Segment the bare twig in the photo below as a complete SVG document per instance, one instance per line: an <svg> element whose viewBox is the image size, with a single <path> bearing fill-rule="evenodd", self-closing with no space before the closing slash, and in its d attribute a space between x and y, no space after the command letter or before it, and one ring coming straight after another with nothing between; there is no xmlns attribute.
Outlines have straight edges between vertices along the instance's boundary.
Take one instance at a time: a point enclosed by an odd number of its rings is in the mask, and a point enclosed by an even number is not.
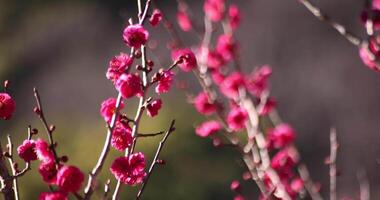
<svg viewBox="0 0 380 200"><path fill-rule="evenodd" d="M34 94L36 101L37 105L37 109L35 111L39 117L43 124L46 131L48 137L50 150L53 152L54 158L55 163L58 169L59 163L59 158L56 152L54 139L53 138L54 126L49 126L45 117L44 111L42 105L39 93L37 89L38 88L34 88Z"/></svg>
<svg viewBox="0 0 380 200"><path fill-rule="evenodd" d="M172 120L172 121L162 140L161 140L157 149L155 155L153 159L146 177L137 195L136 200L140 199L140 198L143 193L146 186L153 171L157 163L157 161L164 145L168 138L175 129L174 124L175 126L175 120Z"/></svg>
<svg viewBox="0 0 380 200"><path fill-rule="evenodd" d="M139 133L138 132L137 137L143 137L141 138L148 137L153 137L161 135L165 133L166 132L161 131L161 132L153 133L149 133L149 134L147 133L143 134Z"/></svg>
<svg viewBox="0 0 380 200"><path fill-rule="evenodd" d="M333 127L330 131L330 150L329 163L330 169L329 173L330 177L330 200L336 200L337 198L336 182L337 178L337 170L336 165L337 151L338 147L336 130Z"/></svg>

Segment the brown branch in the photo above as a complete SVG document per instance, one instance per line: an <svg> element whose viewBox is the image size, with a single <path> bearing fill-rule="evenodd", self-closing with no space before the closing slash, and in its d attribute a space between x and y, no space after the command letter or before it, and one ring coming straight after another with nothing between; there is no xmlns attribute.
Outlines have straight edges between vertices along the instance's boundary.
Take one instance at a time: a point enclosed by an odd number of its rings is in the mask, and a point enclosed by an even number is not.
<svg viewBox="0 0 380 200"><path fill-rule="evenodd" d="M139 200L145 189L151 175L157 163L157 161L164 145L166 142L168 138L175 129L174 124L175 126L175 120L172 120L168 130L166 131L165 135L162 140L161 140L157 149L155 155L151 164L149 170L145 179L137 195L136 200Z"/></svg>
<svg viewBox="0 0 380 200"><path fill-rule="evenodd" d="M142 137L140 138L148 137L152 137L161 135L165 133L166 132L161 132L163 131L156 133L143 134L139 133L138 133L136 137Z"/></svg>
<svg viewBox="0 0 380 200"><path fill-rule="evenodd" d="M330 168L329 172L330 178L330 200L337 200L337 192L336 188L337 174L336 162L338 145L337 140L337 136L336 131L333 127L330 131L330 149L329 164Z"/></svg>

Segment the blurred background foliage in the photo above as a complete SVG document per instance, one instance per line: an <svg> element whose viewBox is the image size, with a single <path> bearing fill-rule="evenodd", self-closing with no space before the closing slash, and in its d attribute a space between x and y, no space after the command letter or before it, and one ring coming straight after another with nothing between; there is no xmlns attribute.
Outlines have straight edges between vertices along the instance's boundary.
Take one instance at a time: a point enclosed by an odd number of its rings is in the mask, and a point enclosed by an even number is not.
<svg viewBox="0 0 380 200"><path fill-rule="evenodd" d="M258 65L267 64L273 65L274 73L271 83L272 94L278 101L280 113L284 120L292 124L298 132L297 144L316 181L321 182L324 195L328 192L328 169L323 162L329 151L328 133L331 126L337 127L341 147L338 160L338 167L341 174L338 180L338 192L340 197L348 196L357 197L358 191L357 171L363 169L367 171L371 185L373 200L380 196L378 188L380 182L379 165L380 137L379 132L380 108L380 76L363 66L354 48L327 26L317 21L294 0L235 0L242 10L243 19L241 28L236 34L240 40L244 69L248 72ZM69 156L69 163L77 165L86 173L92 168L102 147L106 129L104 123L99 115L99 105L105 98L116 95L111 83L104 78L109 58L121 51L129 52L121 40L121 33L128 18L137 14L134 0L58 0L0 0L0 82L8 78L12 83L10 91L17 101L17 110L13 119L8 122L0 121L0 130L3 146L5 134L11 134L16 144L20 144L26 135L26 129L29 124L40 129L40 137L45 137L40 123L32 111L34 104L32 91L33 85L39 88L49 122L56 125L55 137L59 142L58 153ZM194 126L204 120L186 101L186 93L177 89L164 97L164 106L159 117L143 121L143 131L150 132L166 129L173 117L177 120L177 131L172 135L163 151L162 156L167 162L166 166L158 167L146 191L144 199L232 199L233 193L228 189L232 179L240 179L244 170L233 149L214 149L210 140L195 137ZM355 0L314 0L325 11L357 33L363 31L358 19L363 3ZM156 63L156 68L170 65L170 55L165 46L169 38L163 27L151 30L152 40L159 45L149 53ZM39 193L48 190L36 172L36 163L32 165L33 173L28 173L20 182L22 199L36 199ZM138 145L139 150L147 152L150 159L159 139L141 139ZM159 0L159 5L169 18L174 19L176 7L175 0ZM179 72L177 80L187 80L190 92L194 94L200 90L192 77ZM201 0L188 0L198 22L202 24ZM244 183L243 190L246 195L256 199L253 183ZM180 35L189 45L198 40L193 33L184 33ZM134 188L123 187L123 199L130 199L136 192ZM127 102L125 112L132 114L136 105L135 100ZM111 175L106 167L101 175L103 183ZM112 150L110 161L121 153Z"/></svg>

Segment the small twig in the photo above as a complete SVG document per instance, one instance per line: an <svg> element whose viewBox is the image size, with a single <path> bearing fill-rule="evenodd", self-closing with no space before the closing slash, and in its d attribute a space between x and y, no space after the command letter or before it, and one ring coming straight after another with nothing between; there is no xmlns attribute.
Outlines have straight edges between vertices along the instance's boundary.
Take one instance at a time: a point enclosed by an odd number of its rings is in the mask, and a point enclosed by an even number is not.
<svg viewBox="0 0 380 200"><path fill-rule="evenodd" d="M138 132L137 137L143 137L141 138L148 137L152 137L164 134L166 132L161 132L163 131L156 133L143 134L139 133Z"/></svg>
<svg viewBox="0 0 380 200"><path fill-rule="evenodd" d="M367 175L365 171L366 170L361 170L357 172L357 176L360 188L360 200L370 200L370 186Z"/></svg>
<svg viewBox="0 0 380 200"><path fill-rule="evenodd" d="M110 179L108 179L104 186L104 192L103 199L106 200L110 190Z"/></svg>
<svg viewBox="0 0 380 200"><path fill-rule="evenodd" d="M332 128L330 131L330 155L329 159L330 173L329 171L330 179L330 200L336 200L337 198L337 192L336 188L337 174L336 162L338 145L337 140L337 136L335 128Z"/></svg>
<svg viewBox="0 0 380 200"><path fill-rule="evenodd" d="M56 152L55 145L53 138L53 134L54 128L50 127L47 122L43 109L41 101L37 88L34 88L34 94L37 104L37 108L35 111L38 115L44 126L45 130L46 130L50 145L50 148L53 153L54 157L55 163L58 169L59 164L59 160L58 156Z"/></svg>
<svg viewBox="0 0 380 200"><path fill-rule="evenodd" d="M162 140L161 140L157 149L155 155L151 164L149 170L145 179L137 195L136 200L139 200L143 192L155 167L157 163L157 161L164 145L168 138L175 129L174 124L175 126L175 120L172 120L168 130L166 131L165 135Z"/></svg>

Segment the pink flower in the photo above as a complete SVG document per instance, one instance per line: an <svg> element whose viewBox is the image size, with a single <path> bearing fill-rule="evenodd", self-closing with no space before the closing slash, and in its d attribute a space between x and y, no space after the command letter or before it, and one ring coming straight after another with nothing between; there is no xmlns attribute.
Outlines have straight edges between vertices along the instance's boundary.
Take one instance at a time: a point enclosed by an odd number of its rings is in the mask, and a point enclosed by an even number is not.
<svg viewBox="0 0 380 200"><path fill-rule="evenodd" d="M372 3L372 8L379 10L380 10L380 0L373 0Z"/></svg>
<svg viewBox="0 0 380 200"><path fill-rule="evenodd" d="M267 141L268 139L268 146L269 148L273 148L280 149L285 147L293 142L295 138L295 132L291 126L287 124L278 124L274 129L270 129L268 132Z"/></svg>
<svg viewBox="0 0 380 200"><path fill-rule="evenodd" d="M40 194L39 199L40 200L68 200L67 195L66 193L59 191L57 192L44 192Z"/></svg>
<svg viewBox="0 0 380 200"><path fill-rule="evenodd" d="M297 178L293 180L292 181L290 185L291 188L294 192L299 193L303 190L304 186L304 182L301 178Z"/></svg>
<svg viewBox="0 0 380 200"><path fill-rule="evenodd" d="M233 191L239 191L241 188L240 182L236 180L235 180L231 182L230 189Z"/></svg>
<svg viewBox="0 0 380 200"><path fill-rule="evenodd" d="M272 158L271 163L271 167L276 170L279 174L280 178L284 178L286 179L292 176L293 175L292 168L296 165L297 161L296 159L296 155L288 149L284 149L280 151Z"/></svg>
<svg viewBox="0 0 380 200"><path fill-rule="evenodd" d="M225 0L206 0L203 7L204 11L209 19L215 22L219 22L223 17L225 9Z"/></svg>
<svg viewBox="0 0 380 200"><path fill-rule="evenodd" d="M231 61L235 56L237 52L237 45L232 36L230 35L225 34L220 36L219 36L216 48L216 51L222 56L225 61Z"/></svg>
<svg viewBox="0 0 380 200"><path fill-rule="evenodd" d="M24 140L23 144L18 147L17 150L18 154L25 162L29 162L35 160L37 160L37 155L35 149L36 145L34 140Z"/></svg>
<svg viewBox="0 0 380 200"><path fill-rule="evenodd" d="M107 79L112 80L110 81L115 82L126 70L128 68L132 65L133 61L133 58L128 55L124 53L120 53L120 55L113 57L109 63L109 67L106 74Z"/></svg>
<svg viewBox="0 0 380 200"><path fill-rule="evenodd" d="M63 166L65 167L61 167L57 174L57 184L63 191L72 192L76 192L80 189L82 184L84 180L84 175L77 167L73 166Z"/></svg>
<svg viewBox="0 0 380 200"><path fill-rule="evenodd" d="M135 74L122 74L116 83L116 89L121 93L124 98L130 98L137 95L137 96L141 96L142 94L142 82L139 76Z"/></svg>
<svg viewBox="0 0 380 200"><path fill-rule="evenodd" d="M118 121L117 121L114 128L111 139L111 144L115 149L119 151L123 151L128 147L131 145L133 139L131 133L131 128L126 124L122 122Z"/></svg>
<svg viewBox="0 0 380 200"><path fill-rule="evenodd" d="M178 59L182 59L182 61L179 65L179 66L183 71L188 72L192 70L197 67L197 61L195 56L193 52L189 49L181 49L179 50L174 50L172 53L172 57L173 61L177 61Z"/></svg>
<svg viewBox="0 0 380 200"><path fill-rule="evenodd" d="M156 26L161 22L162 18L162 14L160 10L159 9L155 9L153 12L153 13L149 20L150 24L154 27Z"/></svg>
<svg viewBox="0 0 380 200"><path fill-rule="evenodd" d="M248 114L245 109L244 109L240 107L236 107L232 108L227 117L227 121L229 128L233 130L234 131L238 131L245 127L245 122L246 122L248 118Z"/></svg>
<svg viewBox="0 0 380 200"><path fill-rule="evenodd" d="M273 109L275 109L277 103L276 102L273 98L268 98L265 103L259 110L259 114L262 115L266 115L270 113Z"/></svg>
<svg viewBox="0 0 380 200"><path fill-rule="evenodd" d="M235 5L230 5L229 10L228 8L228 13L229 21L231 28L235 30L236 29L237 29L240 24L241 17L240 14L239 8Z"/></svg>
<svg viewBox="0 0 380 200"><path fill-rule="evenodd" d="M221 92L226 96L232 99L233 99L239 96L239 88L245 86L245 81L243 76L238 72L234 72L225 78L223 82L221 83L220 88Z"/></svg>
<svg viewBox="0 0 380 200"><path fill-rule="evenodd" d="M213 70L211 74L212 78L215 83L219 85L220 84L224 81L225 77L224 74L223 74L218 70Z"/></svg>
<svg viewBox="0 0 380 200"><path fill-rule="evenodd" d="M158 99L154 100L150 103L147 106L147 112L148 116L153 117L157 115L159 110L161 109L162 103L161 99Z"/></svg>
<svg viewBox="0 0 380 200"><path fill-rule="evenodd" d="M12 116L15 110L15 102L9 94L5 93L0 93L0 118L5 120L9 120Z"/></svg>
<svg viewBox="0 0 380 200"><path fill-rule="evenodd" d="M42 161L43 162L48 162L46 163L54 162L54 156L50 148L48 143L41 139L37 139L35 142L35 148L38 159Z"/></svg>
<svg viewBox="0 0 380 200"><path fill-rule="evenodd" d="M202 114L206 115L210 115L214 113L217 109L217 107L214 103L210 103L210 101L207 94L204 92L200 92L195 98L193 103L197 111L201 113Z"/></svg>
<svg viewBox="0 0 380 200"><path fill-rule="evenodd" d="M139 48L146 43L149 37L149 34L147 30L145 30L143 26L136 24L132 25L129 25L124 29L123 34L123 38L125 43L130 47Z"/></svg>
<svg viewBox="0 0 380 200"><path fill-rule="evenodd" d="M183 31L187 32L191 30L193 26L187 11L187 7L180 3L178 7L177 18L177 22L179 26Z"/></svg>
<svg viewBox="0 0 380 200"><path fill-rule="evenodd" d="M112 173L116 178L117 179L121 181L122 183L130 185L134 185L142 183L146 175L145 170L145 158L143 153L139 152L140 153L136 153L129 155L127 158L126 156L120 157L115 159L112 164L110 169Z"/></svg>
<svg viewBox="0 0 380 200"><path fill-rule="evenodd" d="M116 109L116 105L117 99L112 97L111 97L106 100L102 102L100 111L101 115L107 123L110 123L112 119L113 114L114 114ZM124 104L122 100L119 107L119 111L120 110L124 108Z"/></svg>
<svg viewBox="0 0 380 200"><path fill-rule="evenodd" d="M170 90L173 80L173 76L174 76L173 72L169 71L164 71L160 77L158 81L158 83L155 89L156 93L158 93L159 94L168 92Z"/></svg>
<svg viewBox="0 0 380 200"><path fill-rule="evenodd" d="M241 195L239 194L235 196L234 199L235 200L245 200L245 198Z"/></svg>
<svg viewBox="0 0 380 200"><path fill-rule="evenodd" d="M223 57L219 52L215 51L208 51L207 58L207 65L210 69L217 70L221 68L221 67L225 65L225 61Z"/></svg>
<svg viewBox="0 0 380 200"><path fill-rule="evenodd" d="M218 121L212 120L210 121L208 121L204 122L196 128L196 134L201 137L205 137L204 138L212 135L222 129L222 127Z"/></svg>
<svg viewBox="0 0 380 200"><path fill-rule="evenodd" d="M376 61L377 58L377 61L380 57L380 50L377 44L375 39L371 39L371 40L368 47L369 47L368 49L364 47L360 48L359 53L360 56L364 64L368 66L371 69L376 71L380 71L380 67ZM373 58L371 57L372 55L373 57Z"/></svg>
<svg viewBox="0 0 380 200"><path fill-rule="evenodd" d="M39 169L38 170L44 181L49 184L56 184L57 176L57 170L56 166L54 162L43 162L39 165Z"/></svg>
<svg viewBox="0 0 380 200"><path fill-rule="evenodd" d="M269 78L272 73L272 69L269 66L265 65L261 67L252 72L252 73L247 79L247 88L250 93L258 97L260 97L260 96L264 90L266 90L268 86L268 82L267 84Z"/></svg>

